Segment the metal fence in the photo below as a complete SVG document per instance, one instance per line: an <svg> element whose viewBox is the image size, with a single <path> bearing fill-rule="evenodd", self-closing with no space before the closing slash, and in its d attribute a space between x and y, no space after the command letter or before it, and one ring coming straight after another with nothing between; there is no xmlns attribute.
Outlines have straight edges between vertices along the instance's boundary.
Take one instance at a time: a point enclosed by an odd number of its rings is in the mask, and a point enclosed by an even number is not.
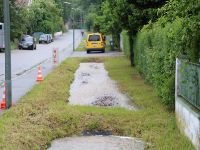
<svg viewBox="0 0 200 150"><path fill-rule="evenodd" d="M182 97L185 99L194 106L198 109L200 110L200 65L198 64L196 64L190 63L184 60L180 60L179 58L178 63L178 67L177 74L178 72L177 78L178 76L177 87L177 95Z"/></svg>

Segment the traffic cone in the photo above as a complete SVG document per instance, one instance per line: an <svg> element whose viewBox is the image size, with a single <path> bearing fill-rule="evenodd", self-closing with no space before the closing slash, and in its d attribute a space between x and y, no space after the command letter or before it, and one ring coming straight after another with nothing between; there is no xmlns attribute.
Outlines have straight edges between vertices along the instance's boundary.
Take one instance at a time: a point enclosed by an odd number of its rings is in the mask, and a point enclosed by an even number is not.
<svg viewBox="0 0 200 150"><path fill-rule="evenodd" d="M35 80L39 82L44 80L42 74L41 66L38 66L38 69L37 80Z"/></svg>
<svg viewBox="0 0 200 150"><path fill-rule="evenodd" d="M4 81L4 87L3 94L2 101L0 105L1 109L5 110L6 108L6 83Z"/></svg>

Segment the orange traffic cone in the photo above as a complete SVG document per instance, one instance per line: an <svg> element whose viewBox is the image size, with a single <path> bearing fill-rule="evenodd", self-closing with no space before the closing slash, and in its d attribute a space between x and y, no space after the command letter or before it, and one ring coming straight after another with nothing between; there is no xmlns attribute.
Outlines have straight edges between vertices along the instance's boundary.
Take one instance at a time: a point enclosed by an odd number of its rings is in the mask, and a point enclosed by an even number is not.
<svg viewBox="0 0 200 150"><path fill-rule="evenodd" d="M6 83L4 81L4 87L3 94L2 101L0 105L1 109L5 110L6 108Z"/></svg>
<svg viewBox="0 0 200 150"><path fill-rule="evenodd" d="M42 74L41 68L42 67L38 66L38 69L37 80L35 80L39 82L44 80Z"/></svg>

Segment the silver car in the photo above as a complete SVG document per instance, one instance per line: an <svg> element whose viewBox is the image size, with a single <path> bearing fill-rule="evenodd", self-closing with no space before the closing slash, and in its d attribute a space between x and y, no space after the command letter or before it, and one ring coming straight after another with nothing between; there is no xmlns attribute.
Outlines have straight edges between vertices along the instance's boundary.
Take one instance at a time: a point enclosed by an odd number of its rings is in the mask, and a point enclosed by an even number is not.
<svg viewBox="0 0 200 150"><path fill-rule="evenodd" d="M42 34L39 39L39 43L48 43L46 44L51 43L51 36L48 34Z"/></svg>

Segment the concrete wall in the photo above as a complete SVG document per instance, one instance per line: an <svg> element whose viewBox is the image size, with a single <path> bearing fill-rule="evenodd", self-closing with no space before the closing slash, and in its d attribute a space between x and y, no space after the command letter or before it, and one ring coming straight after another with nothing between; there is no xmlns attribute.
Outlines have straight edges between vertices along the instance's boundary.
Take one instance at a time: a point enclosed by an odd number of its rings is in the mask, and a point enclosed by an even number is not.
<svg viewBox="0 0 200 150"><path fill-rule="evenodd" d="M177 122L178 126L183 133L190 139L195 146L197 150L200 150L200 111L195 108L190 104L183 98L178 96L178 89L179 71L180 62L177 58L176 63L176 80L175 103L175 109Z"/></svg>
<svg viewBox="0 0 200 150"><path fill-rule="evenodd" d="M185 100L177 96L176 101L176 113L177 123L182 132L184 132L189 138L198 150L200 150L200 115L198 111L193 109L192 106L188 106L191 105L184 101Z"/></svg>

